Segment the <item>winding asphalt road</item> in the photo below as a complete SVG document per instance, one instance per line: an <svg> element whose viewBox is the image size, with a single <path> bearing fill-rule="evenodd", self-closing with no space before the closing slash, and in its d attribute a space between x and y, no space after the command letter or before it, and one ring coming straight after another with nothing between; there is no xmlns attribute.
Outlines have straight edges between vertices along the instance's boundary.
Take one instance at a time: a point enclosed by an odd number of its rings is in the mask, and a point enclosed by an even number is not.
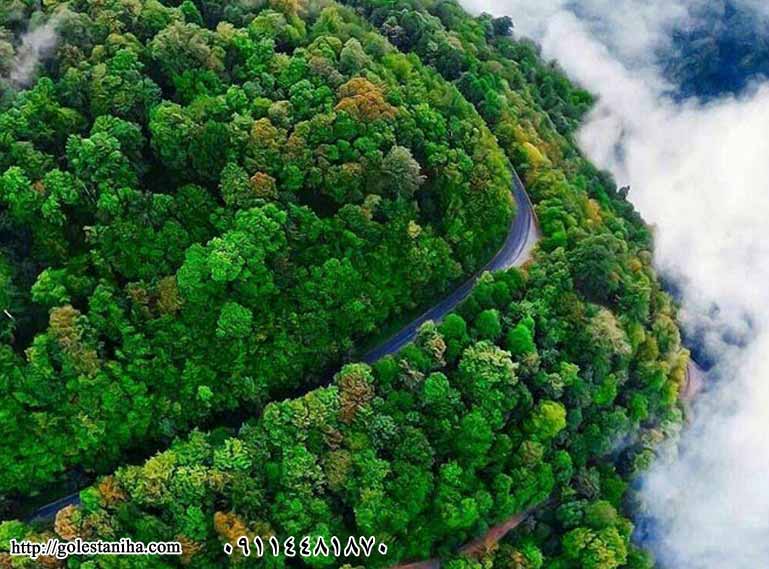
<svg viewBox="0 0 769 569"><path fill-rule="evenodd" d="M439 321L469 296L478 278L485 272L494 272L521 265L529 259L531 252L539 237L539 233L533 208L523 185L517 173L513 169L513 182L511 190L517 206L517 213L510 225L506 239L500 250L485 266L448 296L404 327L386 341L363 356L363 362L372 363L385 356L399 351L415 337L420 326L428 321ZM61 498L38 509L29 517L27 521L40 521L53 518L61 508L80 503L79 494L75 493Z"/></svg>
<svg viewBox="0 0 769 569"><path fill-rule="evenodd" d="M539 234L532 205L517 173L513 169L513 180L512 191L517 207L517 213L509 228L505 242L495 256L480 270L440 302L426 311L384 342L363 356L363 361L370 364L387 355L397 352L414 339L419 328L427 321L438 322L470 295L479 277L485 272L494 272L521 265L529 259L531 251L539 238Z"/></svg>
<svg viewBox="0 0 769 569"><path fill-rule="evenodd" d="M405 326L386 341L364 355L363 362L372 363L385 356L397 352L414 339L420 326L428 321L438 322L470 295L478 278L485 272L494 272L521 265L527 261L540 235L532 205L517 173L513 169L513 180L512 191L517 207L517 214L511 223L505 242L499 251L485 266L448 296ZM487 533L462 547L459 552L466 555L477 555L500 541L503 537L527 518L531 509L514 516L491 528ZM686 403L690 403L701 389L703 384L703 372L692 359L687 367L686 382L680 398ZM61 508L80 503L79 494L72 494L55 501L37 510L28 520L33 521L52 519ZM436 558L427 560L395 566L391 569L440 569L442 560Z"/></svg>
<svg viewBox="0 0 769 569"><path fill-rule="evenodd" d="M34 512L27 520L28 522L43 521L54 518L59 510L71 505L80 505L80 500L79 493L75 493L61 498L42 507Z"/></svg>

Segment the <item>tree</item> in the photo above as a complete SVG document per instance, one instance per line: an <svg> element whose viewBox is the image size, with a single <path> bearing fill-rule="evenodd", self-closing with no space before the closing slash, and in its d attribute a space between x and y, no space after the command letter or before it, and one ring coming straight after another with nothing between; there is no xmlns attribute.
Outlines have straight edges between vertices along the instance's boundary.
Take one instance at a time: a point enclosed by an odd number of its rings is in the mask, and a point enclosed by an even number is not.
<svg viewBox="0 0 769 569"><path fill-rule="evenodd" d="M347 365L335 376L335 381L339 387L340 420L345 423L350 423L358 416L362 408L369 404L375 394L371 384L373 380L370 369L363 364Z"/></svg>
<svg viewBox="0 0 769 569"><path fill-rule="evenodd" d="M380 87L361 77L354 77L340 87L338 91L338 97L339 101L334 110L346 112L354 118L364 122L369 122L381 119L389 119L395 117L396 109L387 102Z"/></svg>
<svg viewBox="0 0 769 569"><path fill-rule="evenodd" d="M518 323L515 327L511 328L507 335L507 348L513 356L522 356L531 353L536 352L536 347L533 336L533 321L530 317Z"/></svg>
<svg viewBox="0 0 769 569"><path fill-rule="evenodd" d="M245 338L251 333L253 316L250 310L235 302L228 302L222 306L217 326L216 333L218 337L222 338L231 339Z"/></svg>
<svg viewBox="0 0 769 569"><path fill-rule="evenodd" d="M357 73L367 65L370 60L360 43L356 38L350 38L345 44L339 55L340 70L345 73L352 75Z"/></svg>
<svg viewBox="0 0 769 569"><path fill-rule="evenodd" d="M508 16L504 16L500 17L492 18L492 23L494 34L498 36L508 36L512 35L512 31L513 25L512 19Z"/></svg>
<svg viewBox="0 0 769 569"><path fill-rule="evenodd" d="M461 419L458 431L456 435L455 441L458 457L462 460L462 464L473 466L485 463L487 461L486 456L493 442L493 433L491 428L483 416L480 412L470 412Z"/></svg>
<svg viewBox="0 0 769 569"><path fill-rule="evenodd" d="M191 23L174 22L164 29L154 38L149 46L152 58L161 68L169 80L186 70L200 68L219 72L223 67L224 52L221 47L214 45L213 34L207 30Z"/></svg>
<svg viewBox="0 0 769 569"><path fill-rule="evenodd" d="M88 88L90 92L90 111L95 116L111 114L140 124L145 121L151 109L161 101L161 89L152 79L144 75L144 65L136 52L130 49L120 49L108 60L95 66L91 71Z"/></svg>
<svg viewBox="0 0 769 569"><path fill-rule="evenodd" d="M247 172L236 163L228 163L222 171L220 181L220 191L225 203L229 206L235 208L247 208L258 204L257 198L259 197L251 186Z"/></svg>
<svg viewBox="0 0 769 569"><path fill-rule="evenodd" d="M410 150L401 146L393 146L386 155L382 164L383 184L387 194L410 199L423 183L426 178L420 174L420 165L412 156Z"/></svg>
<svg viewBox="0 0 769 569"><path fill-rule="evenodd" d="M612 235L604 234L588 237L580 241L578 245L570 254L570 259L576 286L589 298L594 299L599 302L608 303L614 301L614 295L619 289L619 277L616 271L618 266L617 253L622 244Z"/></svg>
<svg viewBox="0 0 769 569"><path fill-rule="evenodd" d="M550 401L541 401L526 422L526 431L531 434L534 439L545 442L552 438L565 428L566 424L566 411L564 407L561 403Z"/></svg>
<svg viewBox="0 0 769 569"><path fill-rule="evenodd" d="M446 356L449 361L454 361L460 354L470 341L465 320L459 314L451 313L444 318L438 328L446 343Z"/></svg>
<svg viewBox="0 0 769 569"><path fill-rule="evenodd" d="M489 309L481 312L476 318L474 322L474 330L477 338L494 341L501 335L502 331L502 324L501 326L499 311L495 309Z"/></svg>
<svg viewBox="0 0 769 569"><path fill-rule="evenodd" d="M565 556L579 564L586 569L613 569L624 565L627 559L627 546L625 541L614 527L610 527L597 531L582 527L575 529L566 534L563 539L563 545Z"/></svg>

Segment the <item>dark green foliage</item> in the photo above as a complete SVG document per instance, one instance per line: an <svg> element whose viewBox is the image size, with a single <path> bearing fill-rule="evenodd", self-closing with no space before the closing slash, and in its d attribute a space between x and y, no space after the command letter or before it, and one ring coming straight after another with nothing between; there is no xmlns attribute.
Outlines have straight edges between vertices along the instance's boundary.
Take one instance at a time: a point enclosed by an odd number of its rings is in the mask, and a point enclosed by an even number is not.
<svg viewBox="0 0 769 569"><path fill-rule="evenodd" d="M190 550L189 567L216 567L225 562L221 545L243 535L340 535L373 535L389 544L389 554L364 560L368 566L387 566L397 561L448 554L495 523L555 496L559 505L553 510L543 509L542 520L553 538L537 545L537 535L523 534L497 552L494 563L513 557L540 568L545 558L566 567L620 567L629 558L638 559L628 541L632 525L618 513L627 484L610 464L597 468L588 464L603 460L618 437L647 430L638 423L616 420L627 412L621 403L604 404L597 400L606 374L624 376L630 384L637 380L622 341L626 333L618 327L611 342L600 342L594 327L599 326L583 301L573 300L584 309L571 311L559 321L572 332L560 340L555 329L543 325L548 313L561 310L561 300L516 269L492 278L489 274L462 309L472 330L486 329L489 321L506 322L494 333L502 344L515 328L536 329L534 350L514 355L485 338L471 339L463 318L452 314L440 327L425 324L412 346L373 365L349 364L341 369L330 386L311 391L302 397L268 405L261 417L245 424L235 436L195 432L142 465L122 468L96 485L97 499L83 502L76 535L92 537L114 534L139 536L150 527L156 539L180 538ZM235 330L251 322L240 306L228 304L222 315ZM508 282L520 283L516 292L501 305L485 292ZM539 313L514 324L509 315L529 306L539 306ZM683 356L678 345L671 344L662 357L675 362ZM637 351L631 356L635 366L660 365ZM627 459L650 448L640 444L627 448ZM536 266L544 268L559 262L545 253ZM562 386L556 393L540 381L543 375ZM314 559L312 566L334 566L338 559ZM578 409L585 419L570 423L566 414ZM644 393L655 399L654 392L633 386L626 394ZM59 514L58 526L74 512ZM605 353L608 369L595 353ZM550 351L548 359L532 356Z"/></svg>
<svg viewBox="0 0 769 569"><path fill-rule="evenodd" d="M9 312L0 318L4 373L0 403L3 436L16 442L0 451L0 492L35 492L73 464L90 471L113 467L128 448L158 443L224 412L255 414L272 397L314 384L349 352L405 314L439 297L463 275L477 269L500 245L513 213L510 169L496 141L473 108L451 86L413 57L398 53L350 11L333 4L301 15L290 1L228 14L234 25L218 20L238 4L114 2L45 3L48 13L33 16L54 26L62 37L31 88L13 92L0 105L0 308ZM21 34L5 16L12 49Z"/></svg>
<svg viewBox="0 0 769 569"><path fill-rule="evenodd" d="M387 557L271 561L269 566L336 566L346 562L378 566L436 555L451 558L462 544L532 506L536 512L485 559L450 559L447 568L650 568L654 562L630 544L626 489L682 418L676 401L687 359L675 322L675 308L651 269L651 235L620 190L582 158L571 137L592 99L539 57L535 46L509 38L509 21L469 16L454 1L350 0L382 36L335 4L305 7L283 0L254 8L252 3L194 0L173 8L146 1L136 17L121 11L122 2L84 9L79 18L96 22L61 73L18 95L0 119L10 126L2 167L3 302L27 320L4 324L0 366L5 414L24 420L3 434L22 444L8 450L6 487L34 486L74 463L101 466L118 459L116 450L143 439L174 435L217 412L245 404L256 412L269 398L303 386L303 395L272 403L237 430L194 431L141 465L122 467L82 493L82 506L58 514L58 535L182 540L184 560L153 559L154 566L224 567L223 545L241 536L374 535L391 546ZM503 153L523 176L543 233L536 256L525 269L481 276L471 297L440 323L424 325L415 343L371 366L348 364L325 387L309 390L321 371L404 310L411 310L489 256L509 221L508 170ZM131 98L116 78L98 119L93 112L94 67L120 57L118 68L142 74L140 94ZM11 522L0 525L0 541L15 536L46 536ZM126 561L127 568L151 566L140 559ZM99 557L94 567L114 567L112 560ZM231 560L244 566L262 566L258 560ZM121 31L131 21L134 39Z"/></svg>

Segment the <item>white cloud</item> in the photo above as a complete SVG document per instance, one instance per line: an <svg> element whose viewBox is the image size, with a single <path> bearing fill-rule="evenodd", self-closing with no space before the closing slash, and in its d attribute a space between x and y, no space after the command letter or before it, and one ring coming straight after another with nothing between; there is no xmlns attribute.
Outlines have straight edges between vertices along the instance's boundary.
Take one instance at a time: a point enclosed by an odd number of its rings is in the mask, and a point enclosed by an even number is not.
<svg viewBox="0 0 769 569"><path fill-rule="evenodd" d="M577 13L580 18L580 22L591 35L598 37L625 60L651 61L653 48L658 47L668 41L670 28L675 25L688 21L690 11L708 0L607 0L579 1L575 0L463 0L461 4L473 13L488 12L494 14L508 14L514 19L516 34L539 39L545 35L549 29L553 18L560 15ZM747 2L760 0L741 0Z"/></svg>
<svg viewBox="0 0 769 569"><path fill-rule="evenodd" d="M643 492L651 515L660 521L661 532L653 546L666 567L690 569L755 569L769 565L769 360L769 195L769 84L757 86L740 98L729 97L704 105L691 102L678 104L665 97L665 83L654 65L653 50L666 45L671 24L684 21L695 1L645 2L594 0L580 3L578 17L564 1L540 2L473 0L469 8L510 15L523 31L541 42L545 56L557 59L571 76L600 96L598 105L579 135L581 146L596 164L612 171L620 184L633 186L629 196L647 221L655 226L657 266L682 284L684 294L682 320L689 330L703 332L703 343L719 361L710 378L721 378L697 403L695 424L683 434L681 457L672 464L659 462L645 479ZM755 0L739 0L746 5Z"/></svg>
<svg viewBox="0 0 769 569"><path fill-rule="evenodd" d="M37 66L43 57L52 51L59 39L55 29L56 23L53 19L48 22L23 34L21 44L17 49L16 54L11 65L9 77L11 84L20 87L25 87L33 81Z"/></svg>

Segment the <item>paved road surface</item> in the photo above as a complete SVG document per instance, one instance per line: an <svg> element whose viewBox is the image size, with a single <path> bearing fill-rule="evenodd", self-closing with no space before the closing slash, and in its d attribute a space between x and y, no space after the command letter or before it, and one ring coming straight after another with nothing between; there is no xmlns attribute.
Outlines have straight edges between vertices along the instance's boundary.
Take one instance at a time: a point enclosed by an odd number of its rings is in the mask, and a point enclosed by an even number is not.
<svg viewBox="0 0 769 569"><path fill-rule="evenodd" d="M398 351L414 338L419 327L428 320L439 321L470 294L478 277L485 271L498 271L522 264L528 259L539 235L532 206L521 180L514 171L512 191L517 207L517 214L511 224L505 241L501 249L487 265L447 297L407 325L385 342L368 353L362 359L367 363L371 363L384 356ZM29 520L43 520L53 518L60 509L73 504L80 504L79 494L72 494L44 506L33 513Z"/></svg>
<svg viewBox="0 0 769 569"><path fill-rule="evenodd" d="M397 352L414 339L420 326L428 321L438 322L470 295L478 278L485 272L494 272L521 265L528 260L539 235L532 206L519 176L514 172L512 192L517 206L517 215L511 224L504 245L489 263L440 302L426 311L387 340L363 356L363 362L372 363L387 355Z"/></svg>
<svg viewBox="0 0 769 569"><path fill-rule="evenodd" d="M54 518L59 510L71 505L79 505L80 503L79 493L75 493L61 498L42 507L33 513L27 520L31 522L38 521L42 521Z"/></svg>

